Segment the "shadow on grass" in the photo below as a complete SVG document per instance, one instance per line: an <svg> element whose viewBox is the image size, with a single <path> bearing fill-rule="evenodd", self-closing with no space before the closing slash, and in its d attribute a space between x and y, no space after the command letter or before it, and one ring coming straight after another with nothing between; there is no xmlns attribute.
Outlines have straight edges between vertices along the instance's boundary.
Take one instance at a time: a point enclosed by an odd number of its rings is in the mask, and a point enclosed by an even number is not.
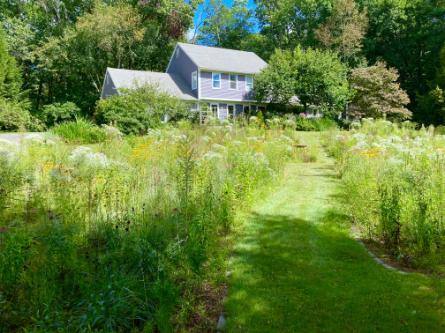
<svg viewBox="0 0 445 333"><path fill-rule="evenodd" d="M308 221L290 216L252 214L243 239L236 248L231 265L233 270L226 304L229 332L415 332L443 332L445 328L443 319L445 302L443 282L417 275L407 277L385 269L374 262L359 244L348 235L345 226L345 217L337 212L330 210L317 221Z"/></svg>

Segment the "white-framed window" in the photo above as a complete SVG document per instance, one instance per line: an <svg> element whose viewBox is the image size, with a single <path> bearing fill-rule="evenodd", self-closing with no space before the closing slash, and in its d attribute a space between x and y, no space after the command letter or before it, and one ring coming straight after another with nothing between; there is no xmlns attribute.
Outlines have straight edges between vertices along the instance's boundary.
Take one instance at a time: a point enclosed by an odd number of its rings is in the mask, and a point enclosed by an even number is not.
<svg viewBox="0 0 445 333"><path fill-rule="evenodd" d="M197 71L193 71L195 72L192 72L191 77L192 75L191 79L192 85L192 90L196 90L198 85L198 75Z"/></svg>
<svg viewBox="0 0 445 333"><path fill-rule="evenodd" d="M236 90L238 87L238 75L236 74L229 74L229 88L233 90Z"/></svg>
<svg viewBox="0 0 445 333"><path fill-rule="evenodd" d="M212 73L212 88L215 89L220 89L221 87L221 73Z"/></svg>
<svg viewBox="0 0 445 333"><path fill-rule="evenodd" d="M251 75L247 75L246 78L246 90L249 91L253 90L254 86L253 77Z"/></svg>

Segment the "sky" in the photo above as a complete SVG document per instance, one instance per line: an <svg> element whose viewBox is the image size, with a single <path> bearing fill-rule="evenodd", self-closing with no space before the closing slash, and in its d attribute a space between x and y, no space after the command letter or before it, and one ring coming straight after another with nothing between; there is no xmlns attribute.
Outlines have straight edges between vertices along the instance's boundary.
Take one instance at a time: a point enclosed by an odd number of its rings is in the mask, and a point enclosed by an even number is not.
<svg viewBox="0 0 445 333"><path fill-rule="evenodd" d="M202 16L203 10L203 5L200 5L196 11L194 21L195 26L201 19L206 19L204 18L206 17ZM255 9L256 6L254 0L248 0L248 7L251 9ZM228 6L231 7L233 4L233 0L223 0L223 3ZM189 40L192 35L193 35L194 29L191 29L188 34ZM205 0L208 1L210 0Z"/></svg>

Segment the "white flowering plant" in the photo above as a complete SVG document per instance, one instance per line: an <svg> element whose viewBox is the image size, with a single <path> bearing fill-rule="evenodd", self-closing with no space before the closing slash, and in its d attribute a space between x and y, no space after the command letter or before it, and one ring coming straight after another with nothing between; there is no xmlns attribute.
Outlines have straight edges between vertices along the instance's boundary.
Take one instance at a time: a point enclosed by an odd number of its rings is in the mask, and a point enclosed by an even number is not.
<svg viewBox="0 0 445 333"><path fill-rule="evenodd" d="M340 173L344 184L346 209L354 222L369 239L383 242L390 252L397 258L417 258L417 264L421 265L423 259L439 254L445 242L445 136L435 134L433 127L416 130L409 123L395 124L382 120L378 121L366 119L349 131L335 131L328 134L325 141L328 151L337 159Z"/></svg>

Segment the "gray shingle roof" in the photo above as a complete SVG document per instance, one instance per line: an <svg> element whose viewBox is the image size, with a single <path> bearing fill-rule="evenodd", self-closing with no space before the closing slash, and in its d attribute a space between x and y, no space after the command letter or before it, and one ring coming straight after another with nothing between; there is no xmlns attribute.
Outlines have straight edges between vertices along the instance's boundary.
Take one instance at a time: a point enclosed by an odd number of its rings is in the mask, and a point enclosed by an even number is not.
<svg viewBox="0 0 445 333"><path fill-rule="evenodd" d="M182 49L199 68L204 69L225 72L230 72L250 74L258 74L263 68L267 66L267 63L254 53L250 52L229 49L182 43L178 43L178 47Z"/></svg>
<svg viewBox="0 0 445 333"><path fill-rule="evenodd" d="M162 91L183 100L196 100L191 90L183 80L179 76L175 74L144 71L107 68L107 71L111 78L114 84L116 89L123 89L121 88L129 89L138 87L146 84L155 85Z"/></svg>

